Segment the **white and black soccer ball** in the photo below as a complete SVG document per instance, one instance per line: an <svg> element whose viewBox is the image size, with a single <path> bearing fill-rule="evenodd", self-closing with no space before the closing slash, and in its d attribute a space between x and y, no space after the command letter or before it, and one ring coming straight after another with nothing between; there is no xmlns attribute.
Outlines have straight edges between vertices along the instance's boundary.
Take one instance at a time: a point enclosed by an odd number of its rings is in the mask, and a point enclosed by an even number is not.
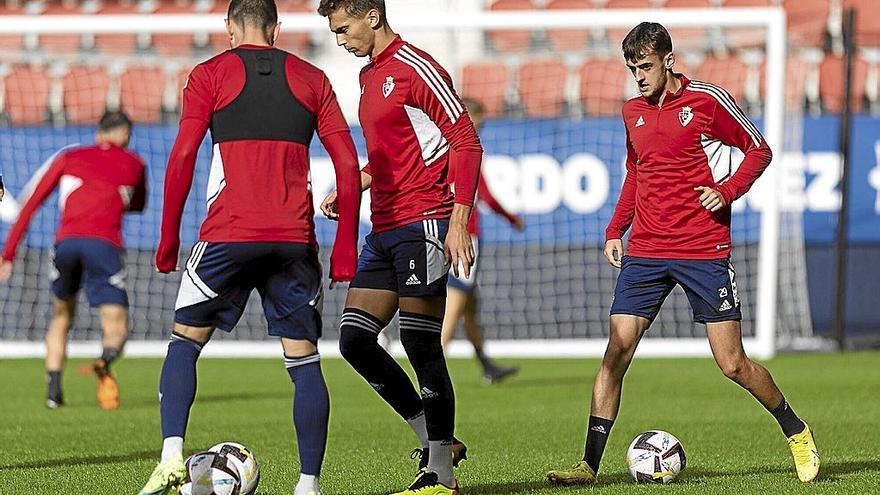
<svg viewBox="0 0 880 495"><path fill-rule="evenodd" d="M186 461L186 477L178 492L182 495L240 495L241 491L240 475L229 457L221 453L207 451L197 453L189 457Z"/></svg>
<svg viewBox="0 0 880 495"><path fill-rule="evenodd" d="M637 436L630 445L627 451L627 462L630 474L637 483L668 483L674 480L686 466L686 456L681 443L676 437L664 431L652 430L643 433Z"/></svg>
<svg viewBox="0 0 880 495"><path fill-rule="evenodd" d="M230 462L238 471L241 483L241 488L240 495L249 495L255 491L260 479L260 469L258 461L250 449L238 443L232 442L223 442L211 447L209 451L220 453L226 456Z"/></svg>

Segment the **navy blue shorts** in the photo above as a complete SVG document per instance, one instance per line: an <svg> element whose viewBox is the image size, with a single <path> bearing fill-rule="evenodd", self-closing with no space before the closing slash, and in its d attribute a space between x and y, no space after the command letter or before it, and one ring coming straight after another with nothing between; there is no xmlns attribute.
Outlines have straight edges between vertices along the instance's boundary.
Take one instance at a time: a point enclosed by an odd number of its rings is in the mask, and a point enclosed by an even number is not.
<svg viewBox="0 0 880 495"><path fill-rule="evenodd" d="M126 273L123 261L124 251L109 242L100 239L82 238L70 238L62 241L55 246L54 263L51 287L54 296L66 302L75 298L81 287L83 287L90 305L96 307L107 304L119 305L127 308L129 304L125 286Z"/></svg>
<svg viewBox="0 0 880 495"><path fill-rule="evenodd" d="M366 236L365 243L359 258L356 276L350 285L351 288L362 288L395 291L400 297L429 297L436 296L445 297L446 291L448 268L444 258L444 244L448 228L448 221L431 219L413 223L392 230L379 233L372 232Z"/></svg>
<svg viewBox="0 0 880 495"><path fill-rule="evenodd" d="M610 314L641 316L653 322L663 302L677 284L682 286L691 306L694 320L699 323L730 321L740 321L742 316L735 279L735 272L729 259L701 260L686 260L658 259L624 256L622 262L622 268L617 280Z"/></svg>
<svg viewBox="0 0 880 495"><path fill-rule="evenodd" d="M258 243L254 242L224 243L199 242L194 246L183 275L176 305L175 322L192 327L214 327L230 333L242 316L251 292L256 288L261 298L270 336L315 342L321 337L322 283L322 271L317 252L312 246L300 243Z"/></svg>
<svg viewBox="0 0 880 495"><path fill-rule="evenodd" d="M477 287L477 280L479 253L479 244L477 236L471 236L475 254L474 262L470 269L470 278L465 278L464 271L461 263L459 267L459 275L457 278L452 270L449 271L448 280L448 287L469 294L474 292Z"/></svg>

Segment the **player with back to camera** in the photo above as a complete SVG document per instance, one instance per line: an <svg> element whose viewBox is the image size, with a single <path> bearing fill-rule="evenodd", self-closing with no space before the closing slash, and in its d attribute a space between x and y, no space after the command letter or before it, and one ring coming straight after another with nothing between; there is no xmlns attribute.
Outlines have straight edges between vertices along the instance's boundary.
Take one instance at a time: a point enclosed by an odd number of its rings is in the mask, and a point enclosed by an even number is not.
<svg viewBox="0 0 880 495"><path fill-rule="evenodd" d="M321 0L318 11L327 18L338 45L358 57L371 58L360 74L361 95L359 117L366 143L369 164L362 173L371 177L372 232L366 237L355 278L350 285L342 318L340 344L342 355L412 428L421 443L421 468L414 482L403 494L437 495L458 493L458 483L453 474L453 466L466 455L464 445L454 439L455 402L453 390L441 344L442 321L445 307L448 268L468 276L475 254L467 226L477 186L483 150L465 107L453 89L450 76L431 56L401 39L389 26L384 0ZM406 373L377 342L377 336L399 310L401 342L418 378L418 393ZM447 179L451 169L456 175L454 195Z"/></svg>
<svg viewBox="0 0 880 495"><path fill-rule="evenodd" d="M275 0L231 0L226 25L232 49L203 62L191 71L184 92L179 131L167 167L161 238L155 259L158 271L168 273L177 270L181 219L193 179L196 154L209 128L214 147L207 193L208 212L183 273L175 311L175 324L160 377L160 403L163 444L160 461L140 493L146 495L173 493L184 479L183 441L196 390L196 361L216 328L229 332L236 326L254 289L260 293L270 335L280 339L286 369L295 387L293 412L300 462L300 476L293 495L319 495L319 474L325 453L329 415L329 396L321 369L317 343L322 331L322 269L319 263L309 180L309 145L316 132L333 161L340 192L340 220L331 257L330 278L334 281L351 281L356 267L360 195L357 157L353 141L329 81L323 72L298 57L273 47L280 30Z"/></svg>
<svg viewBox="0 0 880 495"><path fill-rule="evenodd" d="M694 81L672 71L675 60L670 36L662 24L642 22L627 35L622 44L625 61L636 80L640 94L625 103L622 114L627 136L626 177L615 212L607 229L604 253L611 264L620 269L610 313L610 335L608 345L594 384L584 457L570 469L548 472L549 481L560 484L595 484L602 454L619 409L623 379L640 340L656 316L663 302L676 285L682 286L690 302L695 321L705 324L711 349L717 365L727 377L747 390L775 417L788 441L800 481L809 482L817 477L820 461L811 430L794 412L766 369L746 356L742 342L740 302L730 257L730 204L747 192L771 161L771 151L762 135L725 90L709 83ZM740 167L733 172L729 147L737 147L746 155ZM630 233L626 255L621 238L628 229Z"/></svg>
<svg viewBox="0 0 880 495"><path fill-rule="evenodd" d="M143 212L146 201L146 169L142 160L128 148L133 124L123 112L105 112L99 122L94 145L69 147L60 151L49 161L29 198L25 201L19 216L9 233L0 264L0 281L8 281L12 274L17 249L36 211L55 189L59 190L60 220L55 239L52 276L53 312L46 337L47 407L54 409L63 406L62 373L65 364L67 339L75 314L78 293L83 287L91 306L98 308L103 332L101 356L92 365L97 378L97 397L100 407L109 411L119 407L119 388L110 367L120 354L127 339L129 327L129 302L126 290L122 225L125 212Z"/></svg>
<svg viewBox="0 0 880 495"><path fill-rule="evenodd" d="M462 319L467 338L473 345L477 359L481 366L484 379L488 384L497 383L516 373L519 368L499 365L486 355L484 348L484 339L482 329L478 320L477 312L479 301L479 292L476 284L477 266L476 258L469 278L464 277L461 271L458 276L450 276L447 286L447 298L441 340L444 349L454 336L458 322ZM521 217L507 211L493 195L481 175L476 197L507 220L516 230L521 231L525 228ZM477 130L481 130L483 118L483 107L479 101L466 97L462 99ZM327 217L333 221L338 217L335 190L327 196L320 208ZM478 257L479 210L475 208L472 212L468 226L468 232L471 236ZM372 176L362 173L362 185L366 190L370 185ZM454 182L454 174L450 174L450 183Z"/></svg>

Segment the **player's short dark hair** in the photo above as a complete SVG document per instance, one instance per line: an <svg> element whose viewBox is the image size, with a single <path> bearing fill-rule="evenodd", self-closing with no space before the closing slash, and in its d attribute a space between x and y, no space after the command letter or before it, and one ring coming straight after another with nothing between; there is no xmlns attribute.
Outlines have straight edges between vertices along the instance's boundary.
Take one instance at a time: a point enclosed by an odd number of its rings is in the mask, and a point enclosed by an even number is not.
<svg viewBox="0 0 880 495"><path fill-rule="evenodd" d="M277 24L278 20L277 6L274 0L231 0L228 8L227 17L230 21L242 26L249 25L257 27L265 32L272 28Z"/></svg>
<svg viewBox="0 0 880 495"><path fill-rule="evenodd" d="M669 53L673 51L673 47L671 37L665 27L659 23L649 22L642 22L630 31L624 39L622 43L624 58L628 61L633 62L642 58L651 53L656 53L661 59Z"/></svg>
<svg viewBox="0 0 880 495"><path fill-rule="evenodd" d="M467 109L470 115L478 115L482 116L484 113L484 105L478 100L474 98L468 97L463 97L462 102Z"/></svg>
<svg viewBox="0 0 880 495"><path fill-rule="evenodd" d="M122 111L106 111L99 120L98 130L102 132L108 131L122 127L131 130L132 126L132 122L126 113Z"/></svg>
<svg viewBox="0 0 880 495"><path fill-rule="evenodd" d="M322 16L326 17L342 7L349 16L365 16L369 11L373 9L377 10L380 14L382 23L386 22L386 9L384 0L321 0L318 9L318 13Z"/></svg>

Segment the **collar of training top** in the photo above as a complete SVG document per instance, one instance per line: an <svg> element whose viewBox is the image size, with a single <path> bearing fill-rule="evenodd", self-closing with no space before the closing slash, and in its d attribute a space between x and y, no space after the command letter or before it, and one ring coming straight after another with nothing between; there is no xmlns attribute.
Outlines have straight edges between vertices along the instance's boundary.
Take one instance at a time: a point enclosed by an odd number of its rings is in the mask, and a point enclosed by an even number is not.
<svg viewBox="0 0 880 495"><path fill-rule="evenodd" d="M387 60L393 56L405 43L401 38L400 35L395 35L394 39L391 42L384 50L370 60L374 64L379 64Z"/></svg>

